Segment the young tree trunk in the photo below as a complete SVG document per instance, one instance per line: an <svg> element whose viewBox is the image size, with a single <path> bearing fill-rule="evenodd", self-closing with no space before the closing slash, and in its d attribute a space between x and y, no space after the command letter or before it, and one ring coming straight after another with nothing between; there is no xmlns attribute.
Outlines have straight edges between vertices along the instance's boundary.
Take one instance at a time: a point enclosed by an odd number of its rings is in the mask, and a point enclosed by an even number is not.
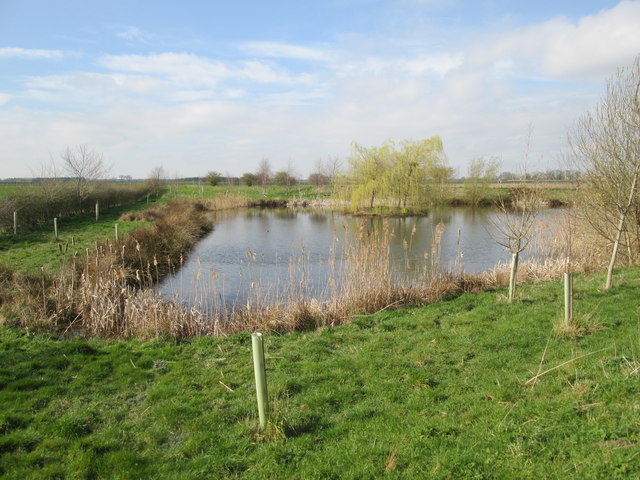
<svg viewBox="0 0 640 480"><path fill-rule="evenodd" d="M612 278L617 255L623 230L626 217L626 212L621 212L620 217L617 229L610 260L608 267L605 285L605 289L611 288L612 284Z"/></svg>
<svg viewBox="0 0 640 480"><path fill-rule="evenodd" d="M605 289L611 289L613 272L619 247L628 211L633 203L636 195L638 176L637 170L634 175L626 208L620 211L620 216L613 247L606 278Z"/></svg>

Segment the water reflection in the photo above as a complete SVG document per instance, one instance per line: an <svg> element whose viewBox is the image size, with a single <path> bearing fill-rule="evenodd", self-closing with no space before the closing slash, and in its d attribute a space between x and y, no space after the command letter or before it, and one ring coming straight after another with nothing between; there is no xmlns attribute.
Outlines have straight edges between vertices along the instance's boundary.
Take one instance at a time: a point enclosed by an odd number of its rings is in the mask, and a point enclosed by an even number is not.
<svg viewBox="0 0 640 480"><path fill-rule="evenodd" d="M433 261L438 259L441 270L460 268L473 273L487 270L509 258L508 252L490 238L488 231L492 221L498 213L494 210L463 208L436 208L428 216L395 218L356 218L336 213L287 209L252 209L230 212L219 212L214 215L215 229L195 247L181 271L165 279L159 288L163 295L191 304L208 303L212 297L224 307L246 303L247 297L256 292L256 284L261 286L260 296L271 297L296 282L307 282L309 294L322 297L326 292L332 270L341 265L343 246L375 228L382 231L385 222L391 236L390 249L391 269L403 278L420 274ZM434 244L439 224L444 225L439 244ZM296 263L303 266L302 271L293 272Z"/></svg>

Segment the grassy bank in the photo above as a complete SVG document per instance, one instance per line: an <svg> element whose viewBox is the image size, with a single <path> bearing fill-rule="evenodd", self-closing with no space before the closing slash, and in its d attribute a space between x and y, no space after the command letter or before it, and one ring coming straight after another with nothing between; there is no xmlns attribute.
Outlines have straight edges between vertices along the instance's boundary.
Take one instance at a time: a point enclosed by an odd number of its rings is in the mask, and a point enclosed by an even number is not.
<svg viewBox="0 0 640 480"><path fill-rule="evenodd" d="M130 231L116 239L111 235L102 238L104 223L77 218L79 238L75 241L52 240L49 235L38 237L39 231L28 232L32 241L23 248L25 255L16 257L21 266L17 268L0 264L0 323L35 330L44 330L64 335L77 331L90 336L146 337L169 334L180 337L196 335L199 325L186 310L161 298L151 287L166 273L179 267L193 246L212 226L209 206L220 205L214 201L177 201L138 211L129 211L120 215L117 221ZM14 254L21 251L17 238L11 236L6 254ZM48 260L52 263L51 268L40 271L39 262ZM182 318L192 320L185 326ZM83 248L90 240L92 245Z"/></svg>
<svg viewBox="0 0 640 480"><path fill-rule="evenodd" d="M502 291L452 297L428 306L356 318L349 325L265 337L271 416L267 431L258 433L249 334L149 342L133 341L114 343L96 339L59 341L4 327L0 330L0 474L5 478L254 478L636 478L640 451L640 375L640 326L637 303L640 268L622 271L613 290L601 291L602 275L576 278L575 310L585 330L576 338L554 337L553 325L562 315L562 288L559 281L522 285L518 302L505 304ZM576 360L527 384L527 379L572 359Z"/></svg>
<svg viewBox="0 0 640 480"><path fill-rule="evenodd" d="M57 220L58 232L58 240L55 236L53 223L38 228L19 230L15 236L12 231L0 232L0 262L11 267L22 271L34 273L39 272L42 266L48 271L52 271L58 268L65 257L61 248L67 246L66 253L77 251L83 252L87 248L93 248L96 242L115 241L115 224L118 223L118 233L119 237L145 226L149 226L151 222L147 221L120 221L120 217L127 212L143 210L149 206L145 201L102 210L97 221L93 212Z"/></svg>

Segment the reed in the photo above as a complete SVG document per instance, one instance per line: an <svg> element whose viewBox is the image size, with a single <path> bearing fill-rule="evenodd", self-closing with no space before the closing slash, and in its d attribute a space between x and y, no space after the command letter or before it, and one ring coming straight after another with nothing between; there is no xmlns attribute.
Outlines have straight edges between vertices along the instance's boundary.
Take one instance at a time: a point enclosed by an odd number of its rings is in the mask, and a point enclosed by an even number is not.
<svg viewBox="0 0 640 480"><path fill-rule="evenodd" d="M257 252L246 252L243 274L251 285L250 294L241 304L226 305L224 286L215 272L201 273L194 308L164 298L153 288L162 277L180 267L193 244L210 228L209 210L231 208L238 199L221 200L182 201L154 207L146 211L123 216L120 220L135 219L154 220L153 226L136 231L115 242L96 243L93 248L66 256L66 263L56 275L29 276L0 267L0 320L23 328L56 330L66 335L81 335L121 338L187 337L199 335L223 335L244 331L290 331L314 329L348 322L356 316L408 305L417 305L435 302L447 296L500 288L508 283L509 265L501 265L481 274L468 274L460 266L449 272L441 272L439 258L444 225L434 225L431 251L423 252L421 266L412 266L405 255L404 270L399 273L390 256L390 239L397 233L390 230L387 222L370 222L362 218L355 228L343 227L342 236L350 241L340 241L338 234L324 262L329 273L322 289L315 288L312 279L316 267L304 244L293 246L287 263L289 279L273 284L263 282L258 273L261 258ZM581 228L575 221L560 222L556 220L548 224L538 224L532 245L538 259L522 263L518 276L518 282L547 280L559 277L567 268L567 239L571 237L571 267L573 272L588 272L602 266L599 244L585 245L582 234L567 235L567 228ZM405 252L415 248L412 231L404 243Z"/></svg>

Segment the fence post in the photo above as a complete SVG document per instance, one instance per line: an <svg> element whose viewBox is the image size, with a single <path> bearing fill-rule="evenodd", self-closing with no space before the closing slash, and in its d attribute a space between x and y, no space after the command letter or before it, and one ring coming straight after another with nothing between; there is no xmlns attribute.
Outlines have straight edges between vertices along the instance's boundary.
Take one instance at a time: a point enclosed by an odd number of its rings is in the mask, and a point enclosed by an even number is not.
<svg viewBox="0 0 640 480"><path fill-rule="evenodd" d="M115 240L118 241L118 224L116 223L114 224L115 234Z"/></svg>
<svg viewBox="0 0 640 480"><path fill-rule="evenodd" d="M565 307L564 314L564 318L565 326L569 326L571 324L573 315L572 308L573 293L572 288L572 274L569 272L564 272L564 298L565 302L564 307Z"/></svg>
<svg viewBox="0 0 640 480"><path fill-rule="evenodd" d="M58 230L57 221L57 217L54 217L54 230L55 238L57 241L58 237Z"/></svg>
<svg viewBox="0 0 640 480"><path fill-rule="evenodd" d="M97 201L96 200L95 211L96 223L99 219L99 202Z"/></svg>
<svg viewBox="0 0 640 480"><path fill-rule="evenodd" d="M266 414L268 406L268 402L266 376L263 341L263 337L261 333L252 333L252 347L256 389L258 407L260 430L264 429L266 426Z"/></svg>
<svg viewBox="0 0 640 480"><path fill-rule="evenodd" d="M14 211L13 214L13 227L14 235L18 234L17 233L17 211Z"/></svg>

